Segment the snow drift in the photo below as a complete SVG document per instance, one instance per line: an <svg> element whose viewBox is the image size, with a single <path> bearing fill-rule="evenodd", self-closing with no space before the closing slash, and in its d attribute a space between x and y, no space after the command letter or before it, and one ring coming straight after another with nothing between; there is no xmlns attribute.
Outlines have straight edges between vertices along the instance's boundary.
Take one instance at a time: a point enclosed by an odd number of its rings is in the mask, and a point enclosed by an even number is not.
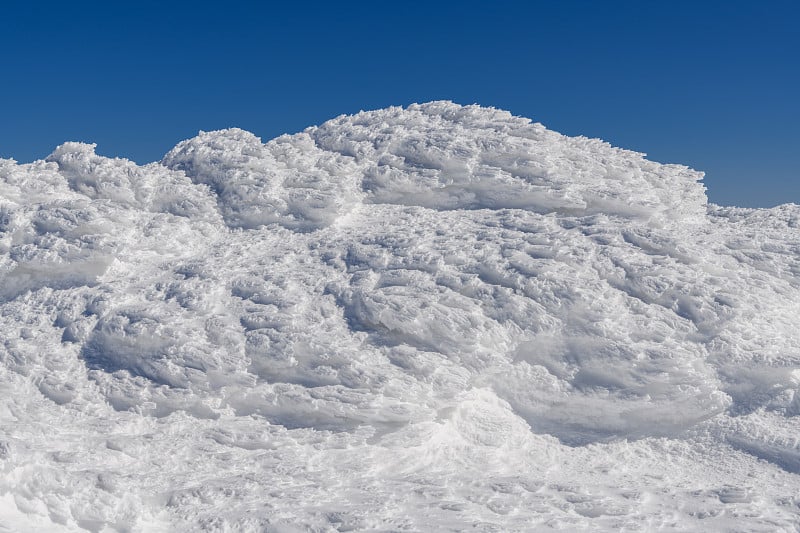
<svg viewBox="0 0 800 533"><path fill-rule="evenodd" d="M23 165L0 159L0 388L0 525L12 530L152 531L157 530L440 530L475 526L482 530L577 529L706 529L791 530L800 518L800 391L800 208L790 204L765 211L708 205L699 173L681 165L662 165L595 139L571 138L496 109L435 102L345 116L265 143L242 129L207 132L179 144L158 163L143 165L96 155L93 144L65 143L45 160Z"/></svg>

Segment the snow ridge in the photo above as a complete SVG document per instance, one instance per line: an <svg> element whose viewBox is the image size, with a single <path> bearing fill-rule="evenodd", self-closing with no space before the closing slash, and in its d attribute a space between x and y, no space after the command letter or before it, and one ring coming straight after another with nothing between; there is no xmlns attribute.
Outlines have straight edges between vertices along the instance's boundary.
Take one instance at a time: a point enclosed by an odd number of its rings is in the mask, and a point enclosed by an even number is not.
<svg viewBox="0 0 800 533"><path fill-rule="evenodd" d="M679 165L662 165L595 139L567 137L498 109L434 102L347 115L266 143L242 129L205 132L180 143L159 162L142 166L97 155L93 144L65 143L45 160L23 165L0 159L0 386L6 399L0 413L0 529L119 531L457 530L606 529L731 529L792 531L798 520L800 400L800 236L800 207L789 204L765 211L708 205L700 173Z"/></svg>

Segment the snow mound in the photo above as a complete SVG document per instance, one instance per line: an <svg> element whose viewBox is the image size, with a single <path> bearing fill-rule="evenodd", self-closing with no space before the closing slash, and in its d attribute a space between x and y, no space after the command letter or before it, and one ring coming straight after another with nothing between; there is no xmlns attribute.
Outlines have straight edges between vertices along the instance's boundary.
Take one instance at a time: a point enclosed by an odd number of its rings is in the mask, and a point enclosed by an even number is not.
<svg viewBox="0 0 800 533"><path fill-rule="evenodd" d="M704 217L706 198L700 180L703 174L680 165L662 165L645 160L643 154L614 148L599 139L569 138L503 111L472 106L463 107L449 102L437 102L343 116L296 135L284 136L265 144L252 134L236 129L205 133L177 145L161 162L170 169L183 170L197 183L209 184L218 194L222 213L229 225L250 228L276 221L290 228L315 229L326 226L361 203L419 206L438 210L507 208L572 215L606 214L662 222L679 220L683 223Z"/></svg>
<svg viewBox="0 0 800 533"><path fill-rule="evenodd" d="M797 521L800 412L800 236L800 206L753 210L708 205L699 173L680 165L662 165L595 139L567 137L497 109L437 102L345 116L265 143L242 129L207 132L179 144L158 163L143 165L96 155L94 145L66 142L45 160L23 165L0 159L0 389L7 400L0 408L0 528L31 530L360 530L501 529L710 529L790 530Z"/></svg>

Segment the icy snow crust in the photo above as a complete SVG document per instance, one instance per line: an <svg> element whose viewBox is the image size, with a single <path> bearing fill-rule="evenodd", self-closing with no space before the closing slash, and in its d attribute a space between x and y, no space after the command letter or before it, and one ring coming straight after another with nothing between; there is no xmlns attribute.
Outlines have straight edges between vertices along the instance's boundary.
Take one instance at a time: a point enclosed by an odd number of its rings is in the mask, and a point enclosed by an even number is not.
<svg viewBox="0 0 800 533"><path fill-rule="evenodd" d="M647 530L795 531L800 520L800 206L750 210L708 205L699 173L679 165L661 165L594 139L566 137L500 110L438 102L344 116L266 144L242 129L210 132L180 143L159 162L143 166L96 155L92 145L66 142L44 161L23 165L0 159L0 531L208 531Z"/></svg>

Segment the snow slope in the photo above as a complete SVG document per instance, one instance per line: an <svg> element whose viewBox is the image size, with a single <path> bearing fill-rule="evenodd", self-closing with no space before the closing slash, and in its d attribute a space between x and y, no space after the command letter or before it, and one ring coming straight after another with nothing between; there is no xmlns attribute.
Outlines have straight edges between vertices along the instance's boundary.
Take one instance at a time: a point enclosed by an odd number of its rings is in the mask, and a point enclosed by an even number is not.
<svg viewBox="0 0 800 533"><path fill-rule="evenodd" d="M500 110L435 102L345 116L266 143L240 129L203 133L178 145L160 162L142 166L96 155L92 144L65 143L42 162L0 163L0 531L418 531L474 529L480 531L613 530L798 531L800 509L800 207L789 204L765 211L708 205L699 173L680 165L662 165L595 139L566 137Z"/></svg>

